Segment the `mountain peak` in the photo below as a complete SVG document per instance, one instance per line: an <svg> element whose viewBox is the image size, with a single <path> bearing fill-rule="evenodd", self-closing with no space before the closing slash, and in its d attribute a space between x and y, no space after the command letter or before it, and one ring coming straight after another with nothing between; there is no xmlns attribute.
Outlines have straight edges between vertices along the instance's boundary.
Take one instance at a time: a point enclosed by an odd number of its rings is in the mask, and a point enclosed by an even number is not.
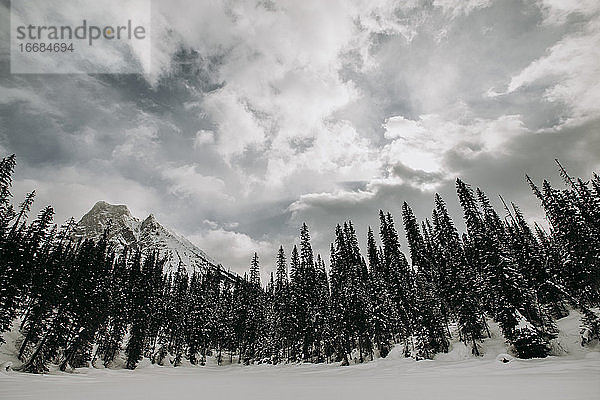
<svg viewBox="0 0 600 400"><path fill-rule="evenodd" d="M136 228L140 221L133 217L126 205L113 205L103 201L98 201L89 212L86 213L79 222L77 233L80 236L96 239L102 235L106 229L110 226L109 235L109 239L116 241L122 244L129 244L135 240L136 234Z"/></svg>
<svg viewBox="0 0 600 400"><path fill-rule="evenodd" d="M142 222L141 227L142 230L147 229L154 229L163 227L158 223L158 222L152 213Z"/></svg>
<svg viewBox="0 0 600 400"><path fill-rule="evenodd" d="M147 218L143 221L155 222L156 220L156 219L153 213L149 214Z"/></svg>
<svg viewBox="0 0 600 400"><path fill-rule="evenodd" d="M162 256L167 259L165 270L176 270L180 264L184 264L190 276L195 271L211 268L221 269L217 263L192 243L160 224L152 213L142 221L132 215L126 205L113 205L103 201L99 201L79 221L76 236L90 238L97 240L109 227L109 240L121 248L126 247L143 250L150 249L159 250ZM232 274L221 271L231 279Z"/></svg>
<svg viewBox="0 0 600 400"><path fill-rule="evenodd" d="M122 215L131 216L131 213L126 205L114 205L102 200L95 203L95 204L92 208L86 215L90 214L107 213L114 215Z"/></svg>

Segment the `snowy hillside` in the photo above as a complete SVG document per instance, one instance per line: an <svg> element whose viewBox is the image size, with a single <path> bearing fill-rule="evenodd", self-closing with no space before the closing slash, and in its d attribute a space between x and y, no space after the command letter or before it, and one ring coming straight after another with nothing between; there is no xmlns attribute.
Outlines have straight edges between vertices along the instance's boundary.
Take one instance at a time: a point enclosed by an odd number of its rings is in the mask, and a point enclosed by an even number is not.
<svg viewBox="0 0 600 400"><path fill-rule="evenodd" d="M98 201L91 210L82 217L78 224L77 236L98 239L110 223L110 240L122 247L126 245L132 248L145 250L150 248L159 249L162 256L166 256L168 260L164 271L175 271L181 263L190 275L195 271L199 271L209 268L216 268L218 263L193 244L183 237L162 226L151 213L144 221L132 216L126 205L112 205L103 201Z"/></svg>
<svg viewBox="0 0 600 400"><path fill-rule="evenodd" d="M421 399L500 399L505 400L554 399L595 400L600 392L600 353L598 348L585 348L580 345L579 327L580 313L574 312L558 321L559 337L553 341L554 355L544 359L521 360L512 357L496 324L490 323L491 338L487 338L482 342L483 357L474 357L464 345L454 338L449 354L440 354L433 360L414 361L403 357L401 346L396 346L387 358L343 368L336 364L291 364L242 366L235 363L218 367L214 358L209 358L207 365L202 367L186 363L181 367L151 365L147 359L135 370L82 368L72 373L61 373L55 369L48 375L25 374L5 369L10 365L19 365L14 357L16 333L5 334L8 343L0 348L0 399L23 399L64 400L85 398L91 400L113 398L139 400L174 398L179 400L200 398L223 399L241 398L246 399L363 399L367 398L386 399L416 398Z"/></svg>

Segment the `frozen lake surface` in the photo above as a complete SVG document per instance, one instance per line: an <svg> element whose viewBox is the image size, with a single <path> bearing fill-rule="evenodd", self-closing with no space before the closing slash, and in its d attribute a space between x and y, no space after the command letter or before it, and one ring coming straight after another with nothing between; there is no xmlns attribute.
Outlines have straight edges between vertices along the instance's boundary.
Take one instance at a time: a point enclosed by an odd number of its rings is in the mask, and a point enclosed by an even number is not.
<svg viewBox="0 0 600 400"><path fill-rule="evenodd" d="M165 399L407 399L592 399L600 399L600 359L593 357L575 360L552 357L544 360L514 360L506 364L495 360L421 361L391 359L347 367L331 365L301 365L215 366L180 368L149 366L133 371L123 370L80 369L75 373L60 373L48 375L32 375L13 372L0 374L0 399L79 400L106 400L119 399L136 400Z"/></svg>

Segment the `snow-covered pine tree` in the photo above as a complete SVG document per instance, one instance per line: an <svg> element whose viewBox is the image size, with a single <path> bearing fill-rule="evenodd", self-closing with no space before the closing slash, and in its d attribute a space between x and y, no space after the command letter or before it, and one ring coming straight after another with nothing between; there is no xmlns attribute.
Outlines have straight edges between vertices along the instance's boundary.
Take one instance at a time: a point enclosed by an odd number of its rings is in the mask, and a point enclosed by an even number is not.
<svg viewBox="0 0 600 400"><path fill-rule="evenodd" d="M220 318L219 307L221 302L219 297L222 295L221 286L222 276L218 270L207 270L204 274L201 287L202 287L200 296L204 296L205 310L204 314L205 322L202 326L203 330L202 340L200 344L201 359L200 364L205 366L207 359L207 354L213 349L217 348L217 344L220 334L222 323L219 319Z"/></svg>
<svg viewBox="0 0 600 400"><path fill-rule="evenodd" d="M143 348L146 330L146 319L144 303L142 281L142 253L138 250L133 257L129 274L129 279L128 296L130 315L129 320L130 324L129 333L129 339L126 346L125 353L127 358L126 365L127 369L134 369L143 356Z"/></svg>
<svg viewBox="0 0 600 400"><path fill-rule="evenodd" d="M243 280L239 279L234 282L232 293L232 314L234 338L234 348L238 354L238 358L237 362L241 363L243 353L245 352L247 345L247 341L245 333L245 327L248 316L248 309L249 303L247 285L248 287L246 274Z"/></svg>
<svg viewBox="0 0 600 400"><path fill-rule="evenodd" d="M238 298L234 300L234 306L236 309L236 325L240 346L240 357L246 365L256 361L260 354L259 338L260 340L266 327L265 310L265 294L263 290L260 286L260 281L257 282L256 276L260 276L260 267L258 261L258 257L256 253L252 260L251 267L254 271L254 281L248 281L245 279L238 288L237 294ZM235 291L233 296L236 297Z"/></svg>
<svg viewBox="0 0 600 400"><path fill-rule="evenodd" d="M261 282L260 278L259 259L258 254L255 252L252 259L250 269L250 283L255 285L260 286Z"/></svg>
<svg viewBox="0 0 600 400"><path fill-rule="evenodd" d="M310 236L308 226L304 223L301 228L300 233L300 248L299 263L294 267L295 263L293 259L292 266L294 270L292 279L294 295L294 307L296 311L296 321L298 325L299 341L303 361L307 361L321 353L321 344L320 340L317 336L317 318L319 318L319 281L312 248L310 241Z"/></svg>
<svg viewBox="0 0 600 400"><path fill-rule="evenodd" d="M174 278L171 294L173 303L173 313L171 329L170 330L171 336L169 344L169 351L172 357L171 362L175 367L180 365L185 351L186 343L186 319L189 314L191 304L189 300L189 286L190 278L184 266L180 263ZM146 350L149 316L149 309L144 302L142 312L144 322L143 350ZM147 293L147 285L143 283L143 294Z"/></svg>
<svg viewBox="0 0 600 400"><path fill-rule="evenodd" d="M314 313L314 321L315 353L315 358L316 362L323 362L333 354L333 349L331 343L327 340L331 334L329 325L330 311L330 299L329 282L324 262L319 253L315 264L316 280L316 295Z"/></svg>
<svg viewBox="0 0 600 400"><path fill-rule="evenodd" d="M551 349L548 340L542 335L541 335L539 330L534 326L522 315L517 310L516 315L517 323L510 334L510 343L514 349L518 357L526 359L533 358L545 358L549 353Z"/></svg>
<svg viewBox="0 0 600 400"><path fill-rule="evenodd" d="M511 212L506 208L511 220L507 225L507 233L512 251L516 264L523 279L523 295L526 299L524 305L528 306L525 312L536 326L549 338L555 337L559 330L552 317L552 305L560 302L560 296L553 283L554 279L544 262L542 248L536 237L526 221L524 216L518 207L513 202Z"/></svg>
<svg viewBox="0 0 600 400"><path fill-rule="evenodd" d="M343 365L349 365L348 356L355 347L359 353L359 362L364 361L364 356L372 354L373 346L371 339L372 331L370 317L371 305L367 285L367 277L363 276L366 266L360 254L355 232L351 222L346 222L343 228L338 225L336 229L336 237L335 250L332 257L331 278L332 328L335 333L336 353L339 360L343 360Z"/></svg>
<svg viewBox="0 0 600 400"><path fill-rule="evenodd" d="M349 288L351 292L352 308L352 325L359 353L359 362L364 362L366 355L372 356L373 349L372 336L372 328L370 322L371 306L368 288L368 272L365 260L361 255L357 237L352 222L349 220L344 226L344 233L346 237L347 251L346 259L347 259L350 267L349 272Z"/></svg>
<svg viewBox="0 0 600 400"><path fill-rule="evenodd" d="M427 248L415 216L408 204L404 201L402 209L404 225L411 256L412 265L414 272L414 330L413 334L417 340L415 357L420 358L431 358L438 352L447 352L449 343L446 333L448 329L442 313L441 303L437 296L435 269L432 261L431 254L427 253Z"/></svg>
<svg viewBox="0 0 600 400"><path fill-rule="evenodd" d="M492 291L487 289L492 289L496 282L491 278L494 274L494 270L501 262L500 257L492 240L487 233L483 216L478 208L472 188L461 180L457 178L456 183L456 188L459 201L463 211L463 216L466 227L465 239L463 242L465 249L465 253L469 255L467 260L474 270L475 274L474 278L477 283L475 289L483 300L483 305L486 311L493 314L498 291Z"/></svg>
<svg viewBox="0 0 600 400"><path fill-rule="evenodd" d="M289 361L297 361L301 360L302 338L301 333L304 326L305 316L305 310L300 308L304 302L302 294L302 283L301 285L302 274L300 270L300 256L296 245L294 245L291 252L290 261L290 306L289 310L290 322L290 328L289 337L290 341L289 356Z"/></svg>
<svg viewBox="0 0 600 400"><path fill-rule="evenodd" d="M220 365L223 361L223 351L229 351L230 355L230 362L232 362L233 357L233 353L235 350L235 339L233 325L233 306L232 283L228 280L224 280L219 298L219 303L217 311L217 320L219 324L215 335L217 355L217 363Z"/></svg>
<svg viewBox="0 0 600 400"><path fill-rule="evenodd" d="M30 279L27 268L32 266L33 254L25 254L25 243L29 242L30 246L38 246L43 237L39 235L31 235L32 227L26 227L25 220L35 197L35 192L29 193L21 204L19 212L15 214L9 200L11 195L9 190L12 180L12 173L14 166L14 157L10 157L0 162L0 258L2 262L0 269L0 333L5 332L9 330L19 308L27 296L26 292L30 286ZM0 344L5 340L0 334Z"/></svg>
<svg viewBox="0 0 600 400"><path fill-rule="evenodd" d="M331 253L331 270L330 274L331 288L331 323L334 334L333 340L336 348L337 361L342 361L342 365L349 365L349 360L348 355L352 349L352 345L351 341L352 337L349 305L346 301L347 293L346 281L348 274L347 260L345 258L346 248L345 238L341 226L337 224L335 234L335 245L332 244Z"/></svg>
<svg viewBox="0 0 600 400"><path fill-rule="evenodd" d="M396 307L393 305L388 292L388 288L384 280L381 268L381 260L377 249L373 232L369 226L367 237L367 250L369 266L369 284L368 286L372 311L370 318L373 331L374 345L377 349L381 357L386 357L393 345L394 341L394 327L398 318L396 314Z"/></svg>
<svg viewBox="0 0 600 400"><path fill-rule="evenodd" d="M188 303L187 307L187 311L184 316L185 339L187 347L186 354L186 358L194 365L198 363L198 353L205 349L208 341L207 328L209 324L209 307L207 299L210 296L204 290L213 288L205 282L211 279L207 276L203 277L199 272L195 272L190 279L188 293L184 294Z"/></svg>
<svg viewBox="0 0 600 400"><path fill-rule="evenodd" d="M15 216L14 208L11 203L11 199L12 195L10 191L12 184L12 177L16 163L16 158L14 154L0 160L0 250L2 249L2 245L6 239L6 235L8 232L9 227Z"/></svg>
<svg viewBox="0 0 600 400"><path fill-rule="evenodd" d="M273 293L273 311L274 315L273 320L272 335L274 339L274 343L276 350L276 354L274 360L275 364L281 360L286 360L289 355L289 348L291 337L291 302L290 289L287 270L287 264L284 249L280 246L276 259L276 275Z"/></svg>
<svg viewBox="0 0 600 400"><path fill-rule="evenodd" d="M126 291L127 283L128 263L130 256L130 250L126 247L118 257L117 257L110 275L109 294L107 304L108 317L100 333L98 341L98 345L95 356L101 359L104 366L109 367L120 352L123 339L126 332L128 316Z"/></svg>
<svg viewBox="0 0 600 400"><path fill-rule="evenodd" d="M467 262L467 256L461 242L457 231L441 196L435 194L435 207L432 216L434 231L434 241L437 245L436 258L440 264L437 271L441 271L440 290L451 312L457 320L461 340L467 345L471 346L471 350L474 355L480 355L480 348L478 343L483 337L483 332L486 327L485 322L482 317L482 311L477 291L477 283L475 271Z"/></svg>
<svg viewBox="0 0 600 400"><path fill-rule="evenodd" d="M597 343L600 339L600 316L597 312L593 310L588 308L583 308L583 315L581 321L581 345L584 346L589 344L595 341Z"/></svg>
<svg viewBox="0 0 600 400"><path fill-rule="evenodd" d="M412 331L411 298L410 287L411 289L411 279L408 264L406 258L400 249L400 244L397 232L395 228L393 218L390 213L384 214L381 209L379 213L380 223L380 236L383 246L382 270L383 278L388 286L388 292L395 307L398 318L394 327L395 334L399 340L407 340Z"/></svg>

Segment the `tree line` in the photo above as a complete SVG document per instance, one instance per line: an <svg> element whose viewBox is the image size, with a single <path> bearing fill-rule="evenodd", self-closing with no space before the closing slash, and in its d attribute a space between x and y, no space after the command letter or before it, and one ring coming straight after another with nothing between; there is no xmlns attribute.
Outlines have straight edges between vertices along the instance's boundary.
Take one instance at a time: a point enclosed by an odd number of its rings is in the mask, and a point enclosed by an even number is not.
<svg viewBox="0 0 600 400"><path fill-rule="evenodd" d="M17 349L22 371L38 373L47 371L52 363L62 370L92 365L134 369L144 357L157 364L204 364L210 355L220 363L341 362L342 366L385 356L397 345L407 358L428 359L447 351L454 331L475 356L482 354L481 341L489 336L488 319L497 321L510 348L519 358L546 357L551 350L550 341L558 335L555 320L566 315L571 307L582 313L582 346L600 338L600 318L594 308L600 304L600 177L595 173L590 181L571 178L559 164L566 188L555 189L545 180L540 187L526 177L546 213L550 230L530 226L517 205L504 203L503 217L494 209L484 192L457 179L456 188L467 230L460 235L441 196L435 195L432 217L419 222L407 202L402 205L402 223L408 246L408 258L403 252L393 216L380 210L378 240L369 226L366 253L362 254L356 232L351 220L336 226L328 262L313 252L307 224L301 226L299 246L293 246L288 256L281 246L277 253L275 270L265 288L261 286L259 255L252 256L249 274L233 280L217 268L188 274L182 264L175 272L164 273L165 260L159 251L128 248L117 251L108 239L108 229L100 240L75 238L76 221L72 220L60 228L53 224L53 209L47 206L31 223L26 220L36 193L29 193L17 209L12 206L10 190L15 163L14 154L0 162L0 333L15 329L20 333Z"/></svg>

